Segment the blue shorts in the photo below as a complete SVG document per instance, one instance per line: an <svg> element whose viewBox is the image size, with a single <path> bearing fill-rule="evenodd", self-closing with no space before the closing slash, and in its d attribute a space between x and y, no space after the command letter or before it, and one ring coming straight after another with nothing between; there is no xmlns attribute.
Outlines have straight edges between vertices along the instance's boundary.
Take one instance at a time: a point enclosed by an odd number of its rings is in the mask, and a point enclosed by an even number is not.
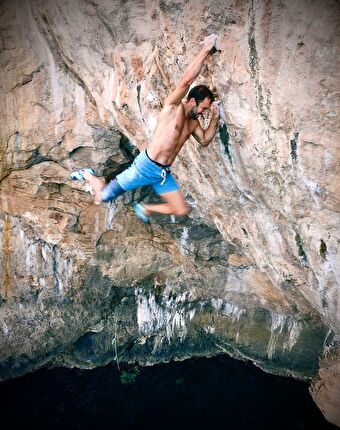
<svg viewBox="0 0 340 430"><path fill-rule="evenodd" d="M174 191L181 189L180 188L170 171L170 166L160 166L149 158L145 151L142 151L135 159L132 165L120 174L108 184L105 187L102 191L102 195L103 201L108 201L113 199L124 192L132 190L141 187L151 185L155 192L159 195ZM117 188L121 188L120 192L117 193Z"/></svg>

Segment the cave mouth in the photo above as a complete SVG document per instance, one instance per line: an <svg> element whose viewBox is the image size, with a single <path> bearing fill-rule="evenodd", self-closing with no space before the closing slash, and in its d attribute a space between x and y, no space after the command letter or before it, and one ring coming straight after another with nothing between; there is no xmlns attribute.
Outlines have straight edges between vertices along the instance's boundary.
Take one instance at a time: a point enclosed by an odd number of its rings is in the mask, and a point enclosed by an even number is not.
<svg viewBox="0 0 340 430"><path fill-rule="evenodd" d="M220 355L213 358L197 358L145 367L132 364L120 363L119 370L115 363L90 370L84 370L64 368L42 369L30 374L0 383L4 419L8 419L14 427L25 424L56 428L63 425L69 428L109 428L141 428L145 426L149 429L184 428L208 428L212 423L222 425L222 428L253 429L286 428L293 429L335 429L336 427L326 421L309 395L307 383L284 377L272 375L264 372L249 362L238 361L225 355Z"/></svg>

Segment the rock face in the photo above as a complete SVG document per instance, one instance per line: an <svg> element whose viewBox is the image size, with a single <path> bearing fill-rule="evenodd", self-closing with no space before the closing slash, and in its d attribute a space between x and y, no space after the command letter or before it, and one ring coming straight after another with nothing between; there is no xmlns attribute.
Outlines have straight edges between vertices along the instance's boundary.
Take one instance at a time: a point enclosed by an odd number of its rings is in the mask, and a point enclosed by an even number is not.
<svg viewBox="0 0 340 430"><path fill-rule="evenodd" d="M222 351L251 360L269 371L304 378L317 377L311 392L327 418L340 426L340 418L333 406L339 403L338 347L340 324L339 298L339 199L337 73L339 6L335 0L322 2L296 1L126 1L7 0L0 4L1 119L0 144L1 253L0 258L1 299L0 318L1 379L13 377L50 363L90 367L116 360L138 361L145 364ZM134 216L129 205L134 200L156 200L149 189L128 193L111 204L96 205L83 185L69 180L70 169L91 165L99 175L110 177L126 167L150 140L165 96L175 87L187 65L199 49L199 42L209 33L219 33L221 50L209 59L196 83L204 83L213 88L224 109L215 140L205 149L189 139L172 168L193 210L185 220L156 216L150 226L143 226Z"/></svg>
<svg viewBox="0 0 340 430"><path fill-rule="evenodd" d="M339 384L340 372L340 347L333 347L331 348L326 348L321 363L319 374L311 387L310 391L314 399L323 413L329 421L339 425L339 408L340 388Z"/></svg>

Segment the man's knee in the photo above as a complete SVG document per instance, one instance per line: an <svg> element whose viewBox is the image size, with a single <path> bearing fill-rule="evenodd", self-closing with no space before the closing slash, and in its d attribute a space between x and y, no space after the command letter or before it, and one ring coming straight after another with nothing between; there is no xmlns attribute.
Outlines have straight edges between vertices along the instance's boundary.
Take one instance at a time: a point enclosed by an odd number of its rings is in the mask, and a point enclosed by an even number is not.
<svg viewBox="0 0 340 430"><path fill-rule="evenodd" d="M174 213L174 215L179 216L184 216L188 214L190 210L189 206L185 204L185 205L180 206L175 208Z"/></svg>

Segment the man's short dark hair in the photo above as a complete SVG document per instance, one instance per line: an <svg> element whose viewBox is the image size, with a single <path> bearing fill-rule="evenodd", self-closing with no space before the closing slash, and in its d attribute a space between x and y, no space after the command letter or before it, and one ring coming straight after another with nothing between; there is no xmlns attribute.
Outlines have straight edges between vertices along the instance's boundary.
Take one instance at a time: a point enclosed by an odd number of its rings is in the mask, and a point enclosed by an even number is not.
<svg viewBox="0 0 340 430"><path fill-rule="evenodd" d="M197 85L190 90L187 96L188 101L192 98L194 98L196 102L196 106L197 105L201 102L207 97L212 101L210 102L214 102L215 98L213 94L207 86L203 85Z"/></svg>

